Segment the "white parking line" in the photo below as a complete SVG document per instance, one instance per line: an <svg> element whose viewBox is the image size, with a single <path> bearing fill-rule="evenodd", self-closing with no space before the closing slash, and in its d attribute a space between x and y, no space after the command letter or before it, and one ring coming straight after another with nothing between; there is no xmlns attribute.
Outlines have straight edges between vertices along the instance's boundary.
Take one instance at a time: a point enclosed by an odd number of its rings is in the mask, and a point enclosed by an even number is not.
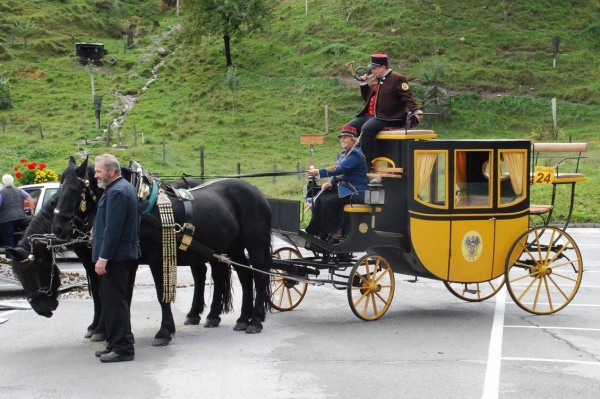
<svg viewBox="0 0 600 399"><path fill-rule="evenodd" d="M501 364L501 358L503 337L504 317L506 301L506 288L504 285L496 295L496 303L494 316L489 345L486 373L483 390L482 399L497 399L499 392L499 383Z"/></svg>
<svg viewBox="0 0 600 399"><path fill-rule="evenodd" d="M569 327L547 326L528 326L510 325L506 325L503 327L508 328L519 328L540 329L550 329L567 330L588 331L596 331L600 332L600 328L587 328Z"/></svg>
<svg viewBox="0 0 600 399"><path fill-rule="evenodd" d="M593 365L600 366L600 362L586 361L571 360L557 359L533 358L523 358L507 357L503 357L502 360L513 361L520 361L539 362L562 363L582 364L589 365Z"/></svg>

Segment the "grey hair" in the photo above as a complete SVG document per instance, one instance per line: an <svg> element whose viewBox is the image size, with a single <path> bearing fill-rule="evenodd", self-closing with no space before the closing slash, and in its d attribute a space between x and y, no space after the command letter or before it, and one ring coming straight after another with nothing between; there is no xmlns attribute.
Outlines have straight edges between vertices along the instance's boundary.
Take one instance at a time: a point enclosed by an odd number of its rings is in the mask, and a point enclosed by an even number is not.
<svg viewBox="0 0 600 399"><path fill-rule="evenodd" d="M13 186L14 184L14 180L13 176L9 174L6 174L2 176L2 182L5 188L6 187Z"/></svg>
<svg viewBox="0 0 600 399"><path fill-rule="evenodd" d="M95 158L96 163L101 162L106 169L107 170L114 170L116 174L117 175L121 175L121 170L119 162L114 155L110 154L102 154L104 155L100 155Z"/></svg>

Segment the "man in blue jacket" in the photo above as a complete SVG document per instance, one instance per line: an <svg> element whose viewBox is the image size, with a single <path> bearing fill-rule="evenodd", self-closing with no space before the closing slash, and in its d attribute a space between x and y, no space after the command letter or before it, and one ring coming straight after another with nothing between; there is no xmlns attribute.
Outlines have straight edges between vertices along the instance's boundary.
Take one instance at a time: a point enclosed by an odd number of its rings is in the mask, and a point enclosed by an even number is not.
<svg viewBox="0 0 600 399"><path fill-rule="evenodd" d="M312 218L307 227L306 232L313 235L318 235L332 243L338 243L343 226L344 218L343 208L346 203L364 203L364 193L368 189L367 164L360 148L355 145L358 135L357 129L351 126L345 125L339 135L342 151L338 156L335 165L328 168L308 170L309 176L320 178L330 177L329 181L323 184L321 188L322 192L313 206Z"/></svg>
<svg viewBox="0 0 600 399"><path fill-rule="evenodd" d="M134 187L122 177L119 162L113 155L105 154L97 157L94 168L99 187L105 189L103 196L99 200L92 231L93 246L92 251L92 259L95 264L95 271L100 277L102 309L105 325L107 346L105 350L96 352L96 356L104 363L134 360L134 337L131 331L130 306L132 291L139 259L141 255L139 244L139 223L138 200Z"/></svg>

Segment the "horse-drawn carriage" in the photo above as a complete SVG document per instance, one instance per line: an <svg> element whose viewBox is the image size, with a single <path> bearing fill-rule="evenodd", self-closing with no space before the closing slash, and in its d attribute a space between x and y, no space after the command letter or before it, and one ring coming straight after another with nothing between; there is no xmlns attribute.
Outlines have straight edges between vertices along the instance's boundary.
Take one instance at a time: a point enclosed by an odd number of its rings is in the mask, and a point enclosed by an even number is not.
<svg viewBox="0 0 600 399"><path fill-rule="evenodd" d="M331 284L337 289L346 290L350 307L356 316L364 320L376 320L385 314L393 299L396 273L442 281L451 293L465 301L480 301L490 298L506 285L511 296L519 307L534 314L550 314L562 309L572 300L580 286L583 268L579 248L565 231L574 205L571 200L566 224L560 228L550 226L557 186L570 183L573 198L575 183L586 180L582 174L563 174L554 169L533 168L539 162L537 147L527 140L437 140L435 132L428 130L400 130L379 132L374 170L377 174L370 177L372 183L364 204L345 205L345 214L350 226L339 243L331 244L300 230L302 201L271 199L273 234L287 244L274 251L273 268L278 271L272 279L272 306L281 311L293 309L303 300L309 284ZM530 204L530 186L533 181L553 185L552 203L544 206ZM586 151L568 143L548 151ZM546 216L541 224L536 226L532 215ZM566 158L580 160L582 153L559 160L561 166ZM359 257L348 255L364 253Z"/></svg>
<svg viewBox="0 0 600 399"><path fill-rule="evenodd" d="M375 320L384 315L393 300L396 273L442 281L451 293L465 301L482 301L495 295L506 283L510 295L520 308L535 314L550 314L563 308L573 299L581 283L583 267L578 246L565 231L571 216L576 183L587 180L581 173L564 173L564 162L575 161L577 169L586 144L534 144L525 140L437 140L434 131L424 130L385 131L378 135L372 180L363 204L345 205L348 227L341 242L332 245L300 229L302 201L266 198L257 188L239 179L224 179L198 186L188 191L194 202L168 195L161 204L173 206L171 214L163 215L157 187L153 176L151 186L137 191L144 197L141 236L142 262L150 265L162 311L161 326L154 345L168 345L176 329L170 307L176 279L171 278L176 265L190 265L195 280L194 299L184 323L198 325L204 305L205 262L211 263L215 289L205 327L219 326L221 312L231 310L230 277L231 264L237 270L243 289L242 311L234 330L260 333L268 304L281 311L294 309L304 298L309 284L328 284L346 292L353 314L364 320ZM103 340L98 284L88 244L90 226L101 192L87 159L79 166L73 159L63 174L60 192L33 220L18 248L10 249L14 267L34 311L49 318L58 305L58 270L54 255L65 245L73 245L89 275L95 313L87 335ZM572 189L565 222L560 228L550 224L558 187L566 185ZM545 183L552 187L550 205L530 204L531 183ZM541 166L540 152L575 151L579 154L559 158L558 167ZM283 239L287 244L270 253L270 235ZM146 175L130 168L123 168L133 184ZM165 252L173 256L165 271ZM534 225L535 216L541 216L542 224Z"/></svg>

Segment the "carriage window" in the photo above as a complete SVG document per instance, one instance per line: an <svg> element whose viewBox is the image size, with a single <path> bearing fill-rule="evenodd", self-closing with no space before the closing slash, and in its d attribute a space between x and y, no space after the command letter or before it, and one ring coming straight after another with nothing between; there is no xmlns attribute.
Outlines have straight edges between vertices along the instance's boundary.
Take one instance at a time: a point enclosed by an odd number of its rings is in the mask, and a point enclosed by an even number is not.
<svg viewBox="0 0 600 399"><path fill-rule="evenodd" d="M415 200L429 206L443 208L448 206L446 201L447 195L447 156L445 151L415 151Z"/></svg>
<svg viewBox="0 0 600 399"><path fill-rule="evenodd" d="M491 197L491 181L494 179L489 179L489 171L493 169L491 151L485 150L474 150L470 151L455 151L455 191L456 195L455 208L488 208L492 206Z"/></svg>
<svg viewBox="0 0 600 399"><path fill-rule="evenodd" d="M513 205L523 200L525 192L525 185L527 182L527 173L526 154L525 150L500 150L499 153L500 164L505 166L505 169L499 169L501 179L499 180L500 206L506 206Z"/></svg>

